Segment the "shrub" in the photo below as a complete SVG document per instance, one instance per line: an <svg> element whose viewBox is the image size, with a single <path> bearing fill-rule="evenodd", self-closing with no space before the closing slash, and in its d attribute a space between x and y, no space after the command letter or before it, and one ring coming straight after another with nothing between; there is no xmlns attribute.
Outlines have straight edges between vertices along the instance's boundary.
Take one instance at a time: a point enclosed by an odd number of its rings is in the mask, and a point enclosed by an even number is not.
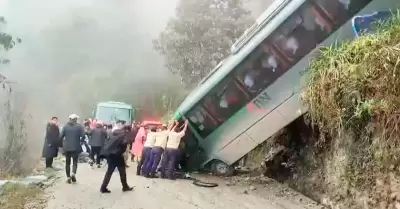
<svg viewBox="0 0 400 209"><path fill-rule="evenodd" d="M320 130L327 134L333 139L332 143L325 142L326 147L334 143L343 145L339 147L330 147L343 150L345 154L342 159L345 172L342 177L341 187L352 195L356 194L349 191L366 191L378 201L387 200L392 200L390 190L391 185L388 181L395 175L399 167L400 145L400 17L399 13L391 19L378 25L377 33L363 36L351 41L345 42L337 46L333 46L322 49L320 56L311 63L308 86L303 95L303 100L308 107L313 122L319 126ZM383 181L389 186L388 193L377 190L381 184L376 183Z"/></svg>
<svg viewBox="0 0 400 209"><path fill-rule="evenodd" d="M30 166L26 166L25 159L28 159L27 152L27 143L26 122L26 118L27 118L24 114L23 108L21 105L17 104L17 100L13 97L14 95L10 93L6 93L0 96L3 104L0 115L1 119L0 136L0 176L5 177L13 176L17 176L25 174L31 170Z"/></svg>

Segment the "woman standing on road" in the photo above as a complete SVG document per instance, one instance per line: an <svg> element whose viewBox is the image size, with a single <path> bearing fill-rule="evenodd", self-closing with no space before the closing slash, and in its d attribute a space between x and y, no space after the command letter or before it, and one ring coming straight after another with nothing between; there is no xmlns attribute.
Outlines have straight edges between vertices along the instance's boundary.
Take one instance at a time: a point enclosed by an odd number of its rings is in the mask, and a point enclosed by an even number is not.
<svg viewBox="0 0 400 209"><path fill-rule="evenodd" d="M137 133L131 150L131 154L135 156L135 157L134 161L139 162L141 158L142 154L143 146L144 148L144 143L146 136L146 131L144 127L142 127L144 126L140 127Z"/></svg>

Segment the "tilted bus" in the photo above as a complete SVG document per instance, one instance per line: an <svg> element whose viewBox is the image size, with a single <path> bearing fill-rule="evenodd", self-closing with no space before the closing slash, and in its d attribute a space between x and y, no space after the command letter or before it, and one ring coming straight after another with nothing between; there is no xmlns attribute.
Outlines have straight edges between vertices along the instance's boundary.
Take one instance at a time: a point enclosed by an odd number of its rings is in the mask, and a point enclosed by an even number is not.
<svg viewBox="0 0 400 209"><path fill-rule="evenodd" d="M368 14L376 11L395 10L400 7L400 0L275 0L271 5L237 41L232 47L230 55L213 70L187 97L177 109L174 118L181 121L188 119L190 128L185 137L186 145L187 169L210 168L216 175L229 175L233 170L232 165L257 146L304 113L306 109L301 103L299 96L304 83L302 75L306 73L310 61L318 52L318 47L331 45L354 37L351 25L351 18L356 15Z"/></svg>

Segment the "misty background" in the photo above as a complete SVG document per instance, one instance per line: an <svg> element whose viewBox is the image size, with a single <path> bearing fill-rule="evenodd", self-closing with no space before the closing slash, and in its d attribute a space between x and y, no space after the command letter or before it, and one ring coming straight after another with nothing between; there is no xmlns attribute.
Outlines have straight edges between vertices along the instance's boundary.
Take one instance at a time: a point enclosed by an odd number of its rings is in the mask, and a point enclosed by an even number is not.
<svg viewBox="0 0 400 209"><path fill-rule="evenodd" d="M93 108L97 102L110 100L127 102L136 107L149 106L155 111L141 113L153 117L161 117L160 113L166 110L156 106L156 100L168 100L171 108L175 107L184 97L188 90L184 88L179 79L164 68L162 56L153 49L152 40L158 37L165 27L169 17L174 15L176 5L179 0L60 0L0 0L0 16L4 16L8 22L4 31L22 39L22 43L18 45L5 55L12 61L9 65L1 66L1 73L16 84L11 84L16 98L27 110L29 141L31 149L42 148L45 126L51 116L59 116L61 123L65 123L69 114L76 113L82 118L90 116ZM271 1L254 0L246 0L246 7L252 11L252 15L256 17L262 13ZM166 91L171 98L163 98Z"/></svg>

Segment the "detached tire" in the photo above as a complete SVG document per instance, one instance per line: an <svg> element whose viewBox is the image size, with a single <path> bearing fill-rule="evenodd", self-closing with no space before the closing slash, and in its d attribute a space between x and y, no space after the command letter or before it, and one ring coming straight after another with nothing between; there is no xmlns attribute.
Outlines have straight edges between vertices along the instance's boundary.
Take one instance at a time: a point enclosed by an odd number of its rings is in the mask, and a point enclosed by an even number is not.
<svg viewBox="0 0 400 209"><path fill-rule="evenodd" d="M224 162L219 160L214 160L211 165L211 167L213 175L226 177L231 176L234 174L234 167L232 166L230 166Z"/></svg>
<svg viewBox="0 0 400 209"><path fill-rule="evenodd" d="M210 188L217 187L218 185L217 183L205 182L199 181L201 180L194 179L193 182L194 185L201 187L205 187Z"/></svg>

